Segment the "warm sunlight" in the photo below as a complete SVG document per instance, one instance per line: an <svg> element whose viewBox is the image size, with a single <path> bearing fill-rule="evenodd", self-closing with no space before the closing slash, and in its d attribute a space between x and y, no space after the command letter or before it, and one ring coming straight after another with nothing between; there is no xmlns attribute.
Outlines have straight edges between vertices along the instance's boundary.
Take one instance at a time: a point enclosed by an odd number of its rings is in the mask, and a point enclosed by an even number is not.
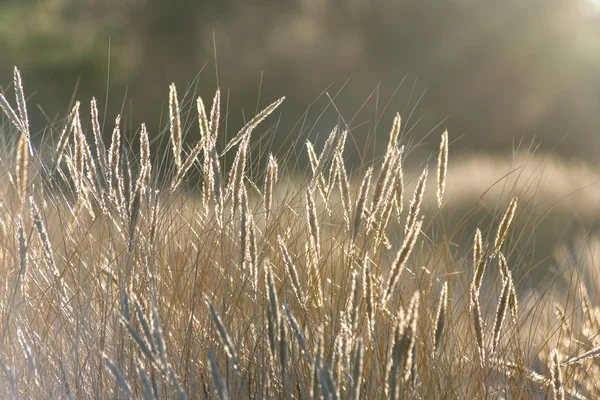
<svg viewBox="0 0 600 400"><path fill-rule="evenodd" d="M462 399L507 398L600 399L600 0L447 0L415 1L233 0L205 1L107 0L0 1L0 399L14 399L316 399Z"/></svg>
<svg viewBox="0 0 600 400"><path fill-rule="evenodd" d="M598 11L600 8L600 0L588 0L590 5L593 7L594 11Z"/></svg>

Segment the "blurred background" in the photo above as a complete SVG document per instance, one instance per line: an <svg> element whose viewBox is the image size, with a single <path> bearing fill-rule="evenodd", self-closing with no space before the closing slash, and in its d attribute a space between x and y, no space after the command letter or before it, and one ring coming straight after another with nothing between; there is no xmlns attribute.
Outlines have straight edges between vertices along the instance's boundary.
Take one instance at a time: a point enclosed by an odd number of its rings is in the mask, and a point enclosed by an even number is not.
<svg viewBox="0 0 600 400"><path fill-rule="evenodd" d="M600 230L599 206L600 94L600 0L196 0L6 0L0 1L0 86L12 101L12 66L21 68L34 133L57 136L74 97L82 101L83 117L87 123L89 102L95 95L105 117L104 134L110 135L116 113L123 113L123 129L136 148L139 123L146 122L152 136L168 128L168 86L176 82L187 128L189 143L199 138L194 104L197 94L209 105L217 87L221 88L226 119L220 133L222 142L234 135L255 113L285 94L286 102L253 135L256 152L264 157L265 150L288 154L292 167L304 168L308 160L303 143L308 138L319 146L342 117L352 132L346 146L349 166L361 164L360 153L369 161L383 154L395 112L402 113L404 142L412 149L404 161L411 184L425 162L435 169L440 135L446 127L450 133L450 167L445 221L451 226L463 226L469 239L476 226L489 226L489 238L512 195L520 196L512 259L527 260L524 265L547 265L557 243ZM154 155L169 147L163 135L162 143L154 143ZM537 159L516 155L517 148L537 153ZM264 158L251 160L258 170L264 165ZM438 212L436 205L428 204L425 212ZM456 223L464 215L468 225ZM543 158L551 152L553 160Z"/></svg>
<svg viewBox="0 0 600 400"><path fill-rule="evenodd" d="M0 3L0 84L9 96L14 64L22 70L34 130L42 130L50 121L64 119L74 92L84 105L95 95L108 114L106 133L110 132L114 115L122 110L131 132L145 120L153 133L166 127L168 84L176 81L181 99L189 87L209 103L218 84L227 103L228 120L224 135L231 137L257 110L286 94L279 121L272 117L262 131L278 123L273 146L285 146L286 141L313 135L325 136L339 120L338 110L350 126L358 148L376 131L382 139L368 144L373 150L383 149L395 111L402 112L405 131L426 155L439 146L439 135L447 126L455 143L452 154L480 151L506 154L519 146L597 163L600 137L600 5L593 0L295 0L275 1L257 0L171 1L145 0L5 0ZM190 140L198 137L195 121L190 117Z"/></svg>

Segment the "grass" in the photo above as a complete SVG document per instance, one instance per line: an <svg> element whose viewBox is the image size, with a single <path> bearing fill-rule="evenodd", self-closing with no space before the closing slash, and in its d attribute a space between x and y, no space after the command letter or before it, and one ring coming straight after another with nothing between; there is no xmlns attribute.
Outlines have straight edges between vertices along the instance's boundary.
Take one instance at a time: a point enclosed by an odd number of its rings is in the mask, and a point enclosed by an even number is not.
<svg viewBox="0 0 600 400"><path fill-rule="evenodd" d="M139 152L122 134L117 116L110 145L104 143L95 100L90 105L93 146L84 132L80 102L74 106L56 143L46 140L33 147L20 73L15 67L16 107L0 95L0 104L18 140L4 144L1 163L0 240L1 287L0 388L3 398L284 398L371 398L598 398L600 377L600 308L597 304L593 240L584 240L563 259L557 252L557 269L534 287L524 287L525 277L533 268L520 250L527 240L517 229L533 199L500 196L497 216L471 231L473 212L467 210L454 228L448 224L452 163L449 132L442 133L435 185L428 166L414 176L403 170L403 159L409 153L402 144L400 115L393 121L388 147L380 163L369 163L349 172L343 158L348 131L335 127L321 150L306 142L311 170L301 177L288 173L289 156L266 155L264 168L250 167L252 132L284 99L274 102L244 126L226 145L220 146L221 112L218 91L209 111L200 97L196 102L200 139L186 150L176 86L169 86L169 135L152 135L143 124L139 132ZM229 171L224 170L224 158L236 151ZM164 158L151 153L152 147L168 149Z"/></svg>

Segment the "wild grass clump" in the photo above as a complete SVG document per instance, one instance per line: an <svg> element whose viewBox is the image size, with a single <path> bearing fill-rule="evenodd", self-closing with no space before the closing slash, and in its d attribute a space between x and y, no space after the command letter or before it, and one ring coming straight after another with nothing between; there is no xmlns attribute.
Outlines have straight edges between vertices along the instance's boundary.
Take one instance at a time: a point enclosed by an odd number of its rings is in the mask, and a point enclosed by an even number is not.
<svg viewBox="0 0 600 400"><path fill-rule="evenodd" d="M251 135L283 102L278 99L251 120L230 140L222 137L221 98L218 90L208 110L202 98L196 99L199 137L188 149L189 136L175 85L169 86L169 127L157 135L143 124L133 138L124 131L118 115L113 127L100 126L97 101L90 103L90 136L78 101L58 129L62 132L55 142L45 137L32 140L20 72L15 68L15 104L0 94L0 104L9 123L2 126L6 135L16 134L2 150L0 214L0 262L4 284L0 286L0 390L3 398L240 398L326 399L435 398L597 398L600 394L600 306L593 268L598 260L564 258L547 281L529 289L521 283L531 267L518 255L522 239L513 222L523 217L517 204L527 204L528 199L502 201L497 207L508 210L492 224L469 230L470 213L456 228L446 223L453 191L448 181L452 138L445 131L441 138L435 201L427 193L429 166L423 164L421 173L403 170L403 161L411 152L402 143L400 115L395 118L383 161L349 169L344 159L349 131L343 126L334 127L320 152L311 142L292 144L307 151L311 170L304 177L289 173L290 155L257 154ZM410 186L413 194L407 208L403 203ZM103 132L112 131L111 142L105 144ZM260 163L261 168L249 168L250 161ZM225 160L233 161L227 172Z"/></svg>

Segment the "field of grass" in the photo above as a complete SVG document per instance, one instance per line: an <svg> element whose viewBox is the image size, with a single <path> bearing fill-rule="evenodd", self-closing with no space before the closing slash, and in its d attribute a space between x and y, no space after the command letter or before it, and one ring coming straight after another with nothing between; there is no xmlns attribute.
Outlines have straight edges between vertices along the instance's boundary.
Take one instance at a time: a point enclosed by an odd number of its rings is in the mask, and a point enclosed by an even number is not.
<svg viewBox="0 0 600 400"><path fill-rule="evenodd" d="M543 218L522 210L540 209L528 189L535 185L534 172L519 171L522 180L489 182L488 196L469 209L448 210L452 203L452 136L441 132L440 151L421 171L403 171L403 159L411 154L404 145L399 114L392 122L386 154L349 171L343 153L350 136L342 126L334 129L322 148L296 142L286 154L252 159L252 131L284 101L277 100L252 119L224 146L219 145L221 99L218 91L209 105L199 97L194 115L201 138L187 149L176 86L169 87L169 130L155 135L142 126L131 144L121 131L120 119L102 128L95 99L88 112L78 101L56 135L44 134L32 141L21 77L15 68L14 103L5 92L0 98L4 113L3 138L14 132L15 141L1 142L0 257L2 280L0 287L0 392L3 398L67 398L368 399L598 398L600 394L600 308L598 304L597 243L587 236L566 251L557 246L555 268L544 273L534 284L527 278L536 267L530 263L531 239ZM310 158L310 168L302 177L287 171L301 151ZM498 211L478 223L476 206ZM104 143L102 129L112 129L111 143ZM573 184L569 177L556 173L555 181Z"/></svg>

